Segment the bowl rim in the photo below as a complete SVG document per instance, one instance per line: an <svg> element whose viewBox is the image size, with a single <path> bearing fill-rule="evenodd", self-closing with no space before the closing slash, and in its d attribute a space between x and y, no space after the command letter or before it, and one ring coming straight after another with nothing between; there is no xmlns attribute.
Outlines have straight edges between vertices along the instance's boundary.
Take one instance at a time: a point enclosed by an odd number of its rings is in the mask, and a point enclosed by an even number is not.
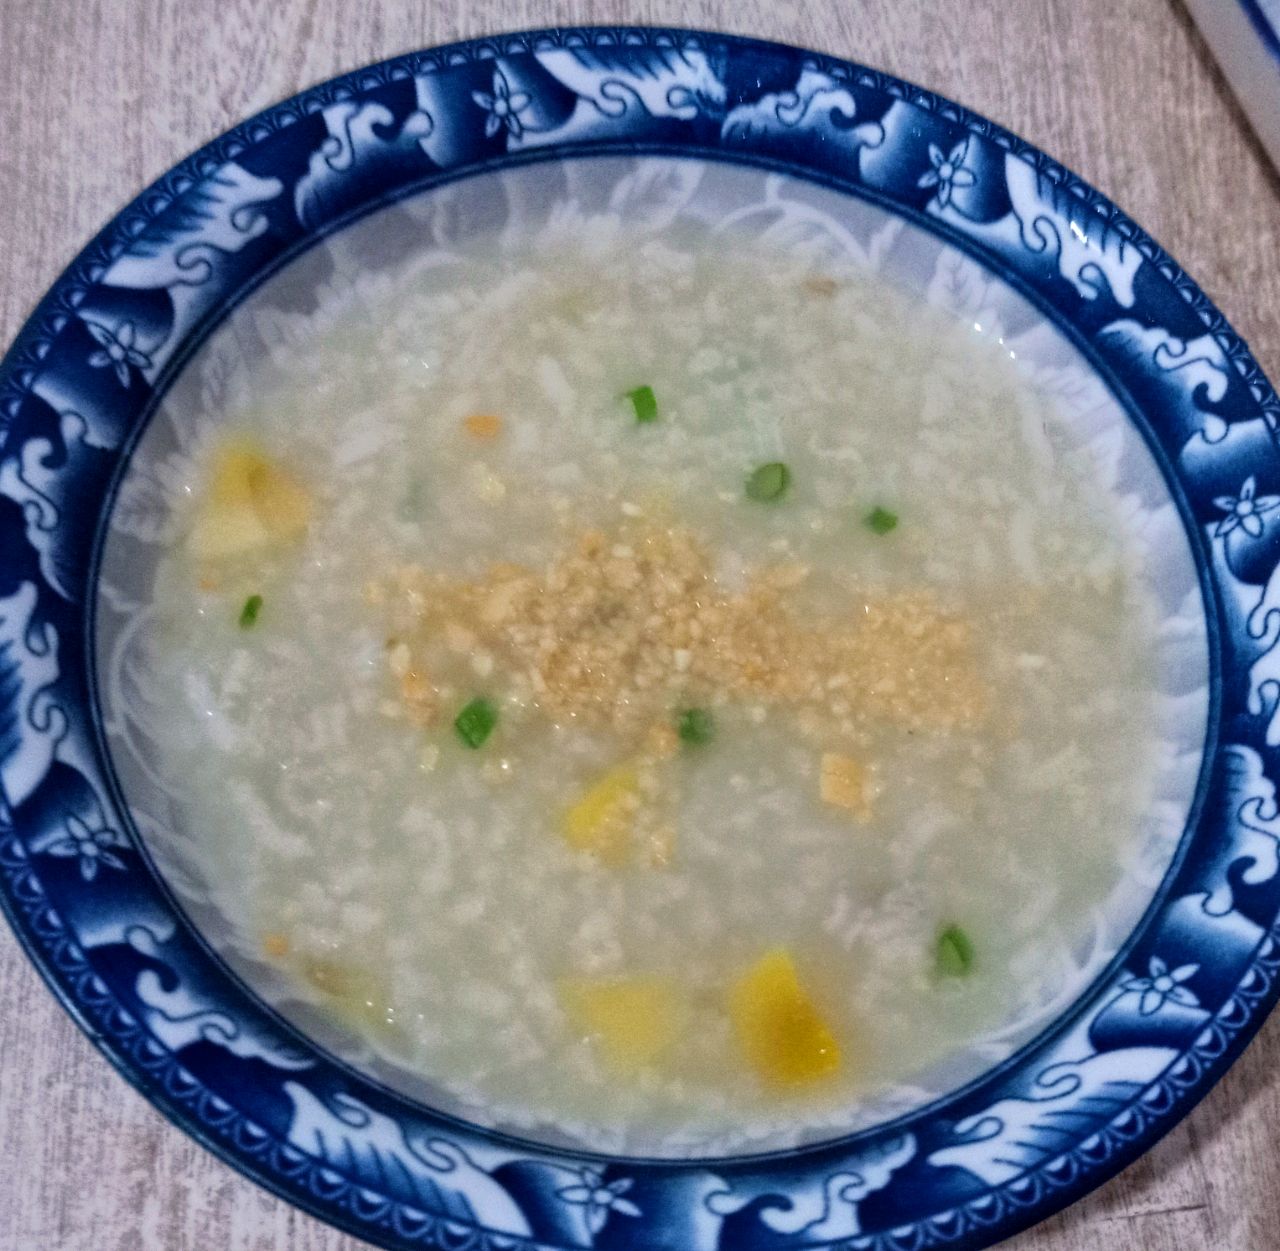
<svg viewBox="0 0 1280 1251"><path fill-rule="evenodd" d="M1275 24L1263 9L1258 0L1237 0L1256 35L1272 58L1280 65L1280 35Z"/></svg>
<svg viewBox="0 0 1280 1251"><path fill-rule="evenodd" d="M1193 311L1236 373L1227 377L1231 405L1229 427L1257 422L1270 440L1280 419L1280 402L1241 340L1212 305L1161 248L1104 197L1029 144L968 110L887 74L830 56L747 37L665 27L559 27L462 41L395 57L332 79L271 106L209 142L156 180L107 223L62 273L29 316L0 366L0 466L16 456L10 442L21 411L43 375L59 368L59 347L67 327L89 319L75 312L102 282L113 263L171 210L225 167L293 125L298 136L309 118L323 117L326 110L363 100L381 101L382 94L431 76L439 85L450 75L467 81L453 92L459 107L467 102L471 71L517 65L540 68L539 53L572 50L607 57L614 74L626 75L628 59L655 56L661 59L721 58L727 68L737 59L798 75L808 70L829 80L826 89L888 97L888 110L902 104L934 136L962 134L961 166L971 155L968 145L976 138L987 161L975 183L983 193L998 181L997 165L1005 157L1031 165L1038 186L1048 190L1041 220L1054 227L1053 211L1065 202L1078 214L1087 234L1101 222L1102 240L1095 248L1102 258L1101 283L1093 296L1084 295L1080 284L1098 283L1081 264L1074 289L1080 301L1105 300L1114 276L1106 269L1107 247L1134 248L1140 257L1137 268L1150 267L1149 277L1163 279ZM1130 963L1185 871L1203 831L1202 824L1220 780L1213 772L1225 750L1251 750L1263 764L1245 801L1274 805L1274 787L1266 776L1267 726L1230 727L1238 742L1223 749L1217 737L1229 710L1234 717L1249 716L1249 708L1224 708L1225 656L1219 649L1239 640L1227 629L1217 579L1236 577L1227 565L1216 566L1213 543L1224 523L1207 506L1202 489L1181 495L1182 478L1158 432L1151 428L1152 402L1139 403L1133 396L1134 378L1125 375L1126 358L1100 359L1098 343L1086 336L1061 305L1068 297L1060 284L1073 285L1068 273L1043 274L1033 251L1021 259L994 252L992 240L975 229L965 235L966 224L929 215L928 204L913 208L896 182L891 191L859 185L858 150L853 151L853 168L821 169L796 158L797 133L765 133L764 140L745 155L681 138L656 140L621 128L606 139L576 139L521 154L484 152L479 159L464 159L455 166L401 184L397 195L382 190L316 227L305 226L294 250L282 251L269 266L259 266L204 312L203 319L177 336L180 346L155 373L143 411L132 416L111 479L116 483L134 441L168 383L215 325L266 277L324 235L402 196L421 192L426 186L533 159L544 160L604 154L654 152L716 160L741 159L756 165L772 163L788 174L826 184L876 202L960 247L1045 312L1099 372L1153 450L1181 514L1201 579L1212 666L1209 728L1197 795L1179 851L1146 913L1099 982L1114 978L1123 965L1139 980L1146 970ZM417 1245L444 1236L438 1231L423 1236L394 1231L386 1212L374 1220L361 1215L348 1196L340 1202L269 1171L262 1164L261 1143L250 1148L228 1136L224 1125L191 1110L202 1095L187 1088L177 1092L157 1079L157 1070L124 1044L119 1033L105 1027L100 1011L112 995L74 940L58 932L46 909L39 875L33 870L33 855L42 854L19 833L18 805L11 805L0 776L0 902L19 941L60 1002L116 1068L169 1118L238 1170L323 1219L387 1246ZM1050 1177L1045 1185L1026 1188L992 1215L981 1210L986 1194L1013 1185L1007 1182L940 1206L915 1222L938 1240L975 1248L1005 1237L1053 1212L1113 1175L1176 1124L1207 1091L1255 1033L1280 991L1271 972L1278 963L1271 934L1280 906L1264 905L1269 910L1253 959L1227 997L1223 1010L1202 1025L1208 1044L1177 1080L1166 1083L1156 1104L1149 1102L1134 1131L1121 1133L1091 1160L1084 1157ZM974 1096L975 1088L992 1088L1001 1075L1027 1061L1028 1052L1048 1050L1049 1043L1091 1010L1094 987L1084 995L1042 1035L977 1080L908 1115L840 1140L788 1151L736 1157L700 1157L677 1160L571 1152L493 1132L434 1113L443 1128L460 1130L505 1147L581 1162L584 1176L599 1163L622 1165L634 1172L644 1166L670 1173L691 1169L722 1175L742 1169L757 1172L784 1161L789 1168L799 1159L816 1161L836 1150L863 1146ZM866 1246L915 1246L899 1238L905 1223L900 1221L870 1235ZM103 526L94 524L94 548L86 588L94 586ZM957 1146L973 1146L959 1128L967 1118L954 1121ZM1187 409L1205 419L1208 409L1197 407L1194 394L1185 398ZM84 661L91 672L91 628L86 628ZM949 1225L938 1220L950 1207L964 1214ZM1238 658L1230 666L1230 676L1239 679L1243 670ZM93 596L86 591L82 611L93 612ZM1197 1047L1192 1043L1178 1059L1185 1063ZM1067 244L1061 230L1058 238L1059 260ZM702 103L688 100L696 109L692 122L701 116ZM920 1156L914 1155L902 1165L921 1166ZM1142 1101L1135 1095L1125 1108L1130 1112ZM1069 1153L1053 1151L1049 1165ZM862 109L860 101L847 119L852 121ZM555 1240L536 1236L539 1245L551 1245ZM1233 1007L1233 1015L1218 1021L1226 1007ZM629 120L644 122L653 114L637 115ZM375 1088L378 1084L360 1074L360 1081ZM1061 224L1076 218L1059 212ZM1107 244L1109 231L1122 242ZM911 1184L918 1193L923 1185L917 1178ZM150 857L145 852L139 859L145 867ZM587 1235L599 1233L587 1223ZM477 1194L486 1188L476 1179ZM1056 291L1056 303L1045 291ZM329 1092L336 1106L340 1098Z"/></svg>

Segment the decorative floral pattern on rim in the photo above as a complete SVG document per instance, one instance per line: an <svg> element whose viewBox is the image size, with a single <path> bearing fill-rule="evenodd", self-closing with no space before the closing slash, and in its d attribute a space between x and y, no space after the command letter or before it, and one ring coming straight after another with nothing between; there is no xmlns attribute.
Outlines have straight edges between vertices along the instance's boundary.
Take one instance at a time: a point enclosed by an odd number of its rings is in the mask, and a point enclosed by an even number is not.
<svg viewBox="0 0 1280 1251"><path fill-rule="evenodd" d="M930 1245L985 1246L1050 1213L1118 1169L1172 1124L1241 1049L1277 996L1275 931L1280 910L1280 574L1280 463L1275 444L1280 401L1241 341L1178 266L1115 207L1038 151L955 105L873 70L776 45L680 30L570 29L501 37L410 55L331 81L249 120L184 161L127 207L82 253L40 304L0 367L0 900L32 958L112 1061L162 1109L244 1172L320 1215L382 1246L624 1247L642 1241L687 1249L840 1245L891 1251ZM1202 569L1213 643L1215 709L1197 814L1175 869L1119 967L1045 1037L989 1077L902 1122L780 1156L680 1162L587 1160L449 1121L356 1076L287 1031L204 951L151 875L99 749L84 657L91 620L94 540L130 437L206 328L258 275L342 220L479 165L618 149L759 162L877 199L941 234L1020 288L1065 327L1129 407L1166 472Z"/></svg>

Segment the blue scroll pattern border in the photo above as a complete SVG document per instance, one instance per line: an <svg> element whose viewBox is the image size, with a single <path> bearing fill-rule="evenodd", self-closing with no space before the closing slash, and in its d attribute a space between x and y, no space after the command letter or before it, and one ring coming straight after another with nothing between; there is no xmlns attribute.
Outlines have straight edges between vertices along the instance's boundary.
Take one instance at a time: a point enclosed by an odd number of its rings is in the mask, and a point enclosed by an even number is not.
<svg viewBox="0 0 1280 1251"><path fill-rule="evenodd" d="M0 898L18 936L63 1003L123 1074L171 1117L243 1172L328 1220L385 1247L666 1247L689 1251L838 1246L870 1251L986 1246L1049 1214L1122 1167L1179 1119L1233 1060L1275 1001L1280 884L1280 456L1280 401L1238 335L1169 256L1103 197L1036 149L954 104L873 70L779 45L689 31L587 28L502 36L409 55L334 80L277 105L208 144L141 194L84 250L38 306L0 367ZM116 478L158 395L211 325L267 273L343 222L434 181L517 161L618 151L700 156L765 165L876 200L964 248L1054 317L1117 391L1161 463L1199 563L1212 652L1213 706L1201 787L1176 866L1121 961L1053 1030L985 1079L892 1125L777 1156L679 1162L581 1156L508 1138L443 1117L360 1078L284 1026L209 954L149 872L95 736L89 643L97 541Z"/></svg>

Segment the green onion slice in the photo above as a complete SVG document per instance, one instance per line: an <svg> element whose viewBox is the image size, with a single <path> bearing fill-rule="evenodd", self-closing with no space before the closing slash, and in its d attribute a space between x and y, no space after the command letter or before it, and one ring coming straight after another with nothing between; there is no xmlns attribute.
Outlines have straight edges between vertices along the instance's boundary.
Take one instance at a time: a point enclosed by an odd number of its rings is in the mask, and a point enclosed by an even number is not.
<svg viewBox="0 0 1280 1251"><path fill-rule="evenodd" d="M878 505L865 517L865 523L876 535L886 535L897 527L900 518L894 513Z"/></svg>
<svg viewBox="0 0 1280 1251"><path fill-rule="evenodd" d="M705 745L713 739L715 734L715 725L713 716L708 710L696 707L682 710L677 717L676 725L678 736L682 742L692 745Z"/></svg>
<svg viewBox="0 0 1280 1251"><path fill-rule="evenodd" d="M468 703L460 712L454 722L455 729L463 743L470 748L477 749L482 746L489 737L498 721L498 710L490 701L482 697L477 697Z"/></svg>
<svg viewBox="0 0 1280 1251"><path fill-rule="evenodd" d="M758 502L772 502L782 497L790 485L791 475L787 466L781 462L771 462L758 467L747 477L745 489L747 497Z"/></svg>
<svg viewBox="0 0 1280 1251"><path fill-rule="evenodd" d="M975 959L975 952L972 942L966 933L958 926L953 924L942 929L937 937L936 956L937 969L941 975L951 977L961 977L966 975L972 970Z"/></svg>
<svg viewBox="0 0 1280 1251"><path fill-rule="evenodd" d="M630 400L633 406L637 423L644 424L656 422L658 418L658 409L655 395L651 387L646 384L623 393Z"/></svg>
<svg viewBox="0 0 1280 1251"><path fill-rule="evenodd" d="M254 626L257 621L264 602L261 594L253 594L247 598L242 608L239 618L239 624L242 629L248 629Z"/></svg>

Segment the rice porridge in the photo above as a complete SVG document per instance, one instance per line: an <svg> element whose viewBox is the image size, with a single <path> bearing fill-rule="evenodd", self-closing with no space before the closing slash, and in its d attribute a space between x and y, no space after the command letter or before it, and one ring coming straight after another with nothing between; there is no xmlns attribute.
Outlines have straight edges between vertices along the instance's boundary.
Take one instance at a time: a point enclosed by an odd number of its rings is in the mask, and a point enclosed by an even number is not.
<svg viewBox="0 0 1280 1251"><path fill-rule="evenodd" d="M148 697L162 728L156 772L180 781L182 817L239 951L388 1061L425 1075L458 1106L518 1127L552 1126L605 1146L751 1145L786 1123L801 1137L833 1132L864 1106L891 1106L958 1051L1052 1005L1062 954L1088 944L1089 919L1133 864L1157 769L1157 682L1147 646L1157 609L1109 497L1055 407L998 344L864 267L762 244L740 248L695 227L654 231L605 218L555 222L533 240L477 231L442 264L385 266L358 306L315 318L174 461L175 538L155 577Z"/></svg>

